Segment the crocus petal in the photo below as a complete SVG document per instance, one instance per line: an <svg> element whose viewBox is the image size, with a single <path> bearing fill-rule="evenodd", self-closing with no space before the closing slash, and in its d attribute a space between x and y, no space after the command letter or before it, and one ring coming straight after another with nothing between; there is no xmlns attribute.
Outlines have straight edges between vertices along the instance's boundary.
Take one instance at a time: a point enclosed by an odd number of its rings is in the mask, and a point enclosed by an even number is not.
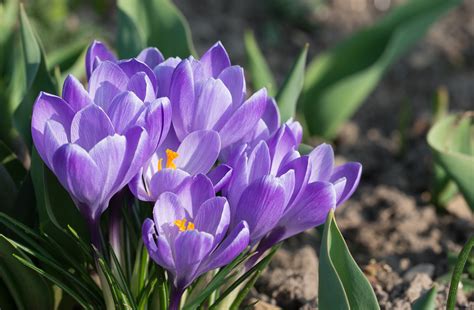
<svg viewBox="0 0 474 310"><path fill-rule="evenodd" d="M142 72L146 74L150 80L153 87L153 93L156 94L157 92L157 81L156 77L151 68L146 65L146 64L140 61L135 58L133 58L126 60L122 60L117 63L118 65L128 77L128 78L132 78L136 73Z"/></svg>
<svg viewBox="0 0 474 310"><path fill-rule="evenodd" d="M136 94L130 91L126 91L115 97L109 109L108 114L115 130L115 132L120 133L124 133L127 129L135 124L141 112L144 108L144 104L136 95Z"/></svg>
<svg viewBox="0 0 474 310"><path fill-rule="evenodd" d="M211 255L207 262L203 263L199 273L208 271L217 268L221 267L228 264L233 260L241 253L245 250L249 243L249 229L247 223L243 221L238 223L232 231L224 240L221 244Z"/></svg>
<svg viewBox="0 0 474 310"><path fill-rule="evenodd" d="M257 92L239 107L222 128L219 132L221 139L223 148L239 140L253 128L264 113L266 107L267 93L266 89L262 89Z"/></svg>
<svg viewBox="0 0 474 310"><path fill-rule="evenodd" d="M134 126L125 132L126 144L126 148L123 165L122 165L119 177L120 182L116 183L117 189L120 189L127 184L140 169L145 161L151 156L154 150L154 146L150 145L150 139L148 134L142 127Z"/></svg>
<svg viewBox="0 0 474 310"><path fill-rule="evenodd" d="M232 169L229 165L221 164L209 172L207 175L213 184L215 193L219 192L222 188L226 186L230 180L232 175Z"/></svg>
<svg viewBox="0 0 474 310"><path fill-rule="evenodd" d="M285 200L284 205L287 206L290 201L295 188L295 174L294 170L289 170L284 174L279 177L281 183L285 191Z"/></svg>
<svg viewBox="0 0 474 310"><path fill-rule="evenodd" d="M239 107L243 100L245 95L246 89L245 79L244 74L243 68L239 66L232 66L227 68L226 68L219 74L218 79L222 81L229 91L232 97L232 111L235 111Z"/></svg>
<svg viewBox="0 0 474 310"><path fill-rule="evenodd" d="M154 68L162 62L164 61L164 58L162 54L157 48L153 47L148 47L141 51L139 55L135 58L138 60L146 64L149 68Z"/></svg>
<svg viewBox="0 0 474 310"><path fill-rule="evenodd" d="M233 160L235 162L232 166L233 170L233 174L228 186L224 189L223 193L227 198L231 207L232 218L234 218L238 203L240 199L242 192L246 189L249 184L249 180L250 168L249 169L247 154L243 152L238 158Z"/></svg>
<svg viewBox="0 0 474 310"><path fill-rule="evenodd" d="M114 128L109 118L99 106L95 105L90 105L76 113L71 124L71 143L77 143L87 151L88 151L93 147L101 140L108 136L115 134Z"/></svg>
<svg viewBox="0 0 474 310"><path fill-rule="evenodd" d="M262 114L262 119L265 123L267 127L270 134L272 134L279 128L280 124L280 115L278 107L276 101L272 97L268 97L265 111L263 115Z"/></svg>
<svg viewBox="0 0 474 310"><path fill-rule="evenodd" d="M347 183L347 179L344 177L343 177L334 182L333 183L334 188L336 193L336 202L339 202L341 199L345 188Z"/></svg>
<svg viewBox="0 0 474 310"><path fill-rule="evenodd" d="M280 168L285 165L286 160L288 156L290 156L292 151L296 148L296 141L289 127L285 123L275 134L272 138L268 140L268 144L272 160L272 164L271 171L272 174L277 174Z"/></svg>
<svg viewBox="0 0 474 310"><path fill-rule="evenodd" d="M226 50L220 41L215 44L201 57L200 61L203 66L203 70L207 75L215 78L226 68L230 66L230 60Z"/></svg>
<svg viewBox="0 0 474 310"><path fill-rule="evenodd" d="M163 98L159 98L150 103L146 104L146 108L140 119L137 124L145 128L151 139L150 144L152 148L156 148L158 146L163 142L165 138L172 135L171 132L168 134L171 126L172 110L170 102L168 98L164 97Z"/></svg>
<svg viewBox="0 0 474 310"><path fill-rule="evenodd" d="M56 96L41 92L35 102L33 108L31 129L33 141L38 152L42 159L46 162L48 162L47 155L47 150L44 144L44 135L46 124L49 120L53 120L62 124L68 134L70 130L70 125L74 113L68 104L62 99Z"/></svg>
<svg viewBox="0 0 474 310"><path fill-rule="evenodd" d="M103 81L99 87L98 87L94 97L94 103L100 107L107 113L113 101L113 99L123 91L111 83L107 81Z"/></svg>
<svg viewBox="0 0 474 310"><path fill-rule="evenodd" d="M151 81L147 75L143 72L138 72L131 77L127 85L127 89L135 93L142 101L146 102L150 102L155 99L156 95L155 94L154 88Z"/></svg>
<svg viewBox="0 0 474 310"><path fill-rule="evenodd" d="M169 192L165 192L159 196L158 200L157 200L153 209L153 215L154 221L157 227L158 233L162 234L162 226L167 225L174 226L174 222L181 219L186 218L187 214L185 209L182 204L179 198L176 194Z"/></svg>
<svg viewBox="0 0 474 310"><path fill-rule="evenodd" d="M308 182L311 172L309 158L308 156L303 156L294 159L288 163L282 168L277 176L279 176L284 173L288 171L293 170L295 174L295 181L294 190L291 198L288 203L290 204L294 201L298 199L303 193Z"/></svg>
<svg viewBox="0 0 474 310"><path fill-rule="evenodd" d="M96 64L101 63L95 60L104 61L108 60L111 61L116 61L115 57L102 42L98 41L94 41L89 47L86 54L85 61L87 79L89 80L94 69Z"/></svg>
<svg viewBox="0 0 474 310"><path fill-rule="evenodd" d="M45 162L52 170L52 158L57 149L63 145L69 142L68 139L67 134L62 124L58 122L51 119L51 120L47 121L46 123L44 135L44 143L46 154L46 158Z"/></svg>
<svg viewBox="0 0 474 310"><path fill-rule="evenodd" d="M330 178L333 170L334 162L334 155L332 147L328 144L324 143L315 148L309 155L309 158L311 162L312 168L311 174L309 182L320 181L328 181Z"/></svg>
<svg viewBox="0 0 474 310"><path fill-rule="evenodd" d="M200 173L207 173L217 160L220 149L220 139L217 132L210 130L199 130L191 133L183 140L177 151L179 155L175 162L178 167L192 175Z"/></svg>
<svg viewBox="0 0 474 310"><path fill-rule="evenodd" d="M75 111L79 111L84 107L88 105L93 103L87 92L84 88L82 84L72 75L68 75L64 82L63 86L62 95L64 99L71 107Z"/></svg>
<svg viewBox="0 0 474 310"><path fill-rule="evenodd" d="M224 197L213 197L204 202L199 208L196 215L194 219L195 228L200 231L203 231L209 233L214 236L214 247L221 242L223 238L227 231L229 225L230 219L230 210L227 201Z"/></svg>
<svg viewBox="0 0 474 310"><path fill-rule="evenodd" d="M154 201L158 198L161 193L166 192L177 192L180 187L189 175L188 173L182 170L178 169L163 169L155 174L152 178L150 182L148 190L149 194L147 201Z"/></svg>
<svg viewBox="0 0 474 310"><path fill-rule="evenodd" d="M103 173L86 151L79 146L74 144L66 144L57 150L52 159L54 170L60 182L69 192L73 196L75 200L81 202L81 207L86 208L80 211L89 219L96 219L100 212L96 207L102 202L99 198L102 189Z"/></svg>
<svg viewBox="0 0 474 310"><path fill-rule="evenodd" d="M89 93L91 98L93 98L95 103L102 106L106 106L108 104L102 101L108 100L112 100L116 90L120 91L125 90L129 79L123 70L116 64L112 62L108 61L104 61L94 70L89 80Z"/></svg>
<svg viewBox="0 0 474 310"><path fill-rule="evenodd" d="M210 78L212 79L207 80L202 87L195 105L192 127L193 130L206 129L213 129L220 118L222 116L232 103L232 98L230 93L221 80L217 80Z"/></svg>
<svg viewBox="0 0 474 310"><path fill-rule="evenodd" d="M340 195L340 197L337 202L337 206L341 204L351 197L351 196L357 187L359 183L361 177L362 169L362 164L354 162L350 162L335 168L331 176L329 181L334 183L335 182L342 178L346 178L346 183L343 191Z"/></svg>
<svg viewBox="0 0 474 310"><path fill-rule="evenodd" d="M200 206L206 201L211 198L215 196L215 195L212 183L205 175L200 174L186 179L178 190L178 194L184 206L191 216L191 217L195 217Z"/></svg>
<svg viewBox="0 0 474 310"><path fill-rule="evenodd" d="M146 247L149 253L151 258L158 264L162 266L167 269L174 269L174 263L171 249L167 239L160 235L157 235L154 222L150 219L146 219L143 224L142 229L142 235L145 247Z"/></svg>
<svg viewBox="0 0 474 310"><path fill-rule="evenodd" d="M210 253L213 243L213 236L207 233L194 230L190 230L179 233L175 241L174 247L175 249L175 260L176 274L175 285L181 289L187 286L195 279L197 270L203 258Z"/></svg>
<svg viewBox="0 0 474 310"><path fill-rule="evenodd" d="M301 125L298 121L294 121L291 117L286 123L286 124L290 129L293 134L294 137L297 144L298 145L300 144L302 140L303 130Z"/></svg>
<svg viewBox="0 0 474 310"><path fill-rule="evenodd" d="M282 237L282 240L304 231L310 228L321 225L325 222L328 212L336 206L336 194L333 185L328 182L315 182L307 186L304 194L291 208L287 209L284 215L278 225L285 229L285 233Z"/></svg>
<svg viewBox="0 0 474 310"><path fill-rule="evenodd" d="M101 172L105 177L101 186L101 200L105 201L111 198L114 193L115 184L119 182L118 176L125 159L126 145L126 139L124 136L114 135L105 138L95 145L89 152L90 155L93 159Z"/></svg>
<svg viewBox="0 0 474 310"><path fill-rule="evenodd" d="M132 179L129 183L129 188L133 195L140 200L145 201L156 201L156 197L155 199L152 198L150 193L148 189L149 185L145 179L143 175L143 169L141 169Z"/></svg>
<svg viewBox="0 0 474 310"><path fill-rule="evenodd" d="M176 68L173 74L171 83L169 96L173 111L172 122L177 136L181 142L190 130L194 113L194 99L195 99L193 74L191 66L188 60L183 60Z"/></svg>
<svg viewBox="0 0 474 310"><path fill-rule="evenodd" d="M254 149L251 153L248 160L248 165L250 172L248 182L250 183L257 179L269 174L270 168L271 163L269 150L267 144L262 140Z"/></svg>
<svg viewBox="0 0 474 310"><path fill-rule="evenodd" d="M277 178L269 175L262 178L249 185L243 192L239 201L234 220L239 221L243 220L247 222L250 232L250 236L252 243L256 242L275 226L279 221L284 209L285 191L283 186Z"/></svg>
<svg viewBox="0 0 474 310"><path fill-rule="evenodd" d="M157 84L159 85L158 90L157 97L168 97L169 95L172 75L177 65L181 62L181 58L169 58L154 68L153 70L157 79Z"/></svg>

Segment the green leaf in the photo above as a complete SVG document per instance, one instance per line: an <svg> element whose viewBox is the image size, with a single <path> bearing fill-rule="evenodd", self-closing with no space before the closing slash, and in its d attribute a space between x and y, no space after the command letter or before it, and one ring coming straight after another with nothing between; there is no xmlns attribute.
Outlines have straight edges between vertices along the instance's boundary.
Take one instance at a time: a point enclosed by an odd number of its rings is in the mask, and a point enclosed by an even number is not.
<svg viewBox="0 0 474 310"><path fill-rule="evenodd" d="M18 309L53 309L53 295L51 287L40 275L21 264L13 255L17 255L27 262L31 263L28 258L22 254L19 250L9 243L5 236L0 235L0 275L8 288L10 293L14 299Z"/></svg>
<svg viewBox="0 0 474 310"><path fill-rule="evenodd" d="M84 299L97 304L101 304L101 294L97 285L91 278L88 269L83 267L85 262L90 264L90 261L79 260L75 257L72 257L50 237L46 236L41 236L29 227L0 212L0 223L11 230L19 240L22 240L23 244L8 238L7 241L16 248L40 261L47 272L56 279L62 280L62 283L69 283L71 290L84 297Z"/></svg>
<svg viewBox="0 0 474 310"><path fill-rule="evenodd" d="M352 257L334 219L334 211L330 211L325 224L320 253L319 274L319 303L320 309L379 309L378 303L373 290L369 282Z"/></svg>
<svg viewBox="0 0 474 310"><path fill-rule="evenodd" d="M113 264L112 265L112 273L114 276L116 283L120 286L121 290L125 293L126 297L129 302L133 307L134 308L136 308L132 294L132 293L128 285L128 283L124 274L122 268L113 248L110 246L109 252L110 252Z"/></svg>
<svg viewBox="0 0 474 310"><path fill-rule="evenodd" d="M118 0L118 35L117 40L119 57L134 57L144 48L148 46L155 46L167 57L176 56L184 58L196 54L192 42L190 29L187 22L182 14L170 0Z"/></svg>
<svg viewBox="0 0 474 310"><path fill-rule="evenodd" d="M39 221L40 230L52 238L61 245L61 247L71 255L76 256L82 255L82 249L72 242L71 235L66 232L69 225L77 232L81 239L88 243L89 237L84 220L80 213L74 205L69 195L59 183L54 175L42 162L35 148L33 149L31 171L31 175L35 191Z"/></svg>
<svg viewBox="0 0 474 310"><path fill-rule="evenodd" d="M25 178L27 172L26 170L14 152L4 143L0 139L0 163L5 167L15 184L18 189Z"/></svg>
<svg viewBox="0 0 474 310"><path fill-rule="evenodd" d="M474 246L474 236L471 236L466 243L459 254L456 263L455 267L452 274L449 291L446 310L454 310L456 302L457 296L457 291L462 274L467 261L469 257L472 257L472 253Z"/></svg>
<svg viewBox="0 0 474 310"><path fill-rule="evenodd" d="M308 48L308 44L307 43L300 53L285 81L279 91L276 97L276 100L279 107L282 122L285 122L289 119L295 117L297 101L303 88L306 61Z"/></svg>
<svg viewBox="0 0 474 310"><path fill-rule="evenodd" d="M474 212L474 188L472 184L474 172L474 113L466 113L460 116L452 115L444 118L437 122L430 130L427 137L428 143L432 150L435 160L444 170L450 178L454 181L471 208Z"/></svg>
<svg viewBox="0 0 474 310"><path fill-rule="evenodd" d="M305 85L301 102L311 135L315 134L327 138L334 138L341 124L353 115L358 108L375 87L388 68L405 52L422 37L432 23L449 10L463 1L459 0L413 0L395 9L384 18L373 26L355 34L335 47L314 59L308 68L305 80Z"/></svg>
<svg viewBox="0 0 474 310"><path fill-rule="evenodd" d="M15 310L15 302L6 285L2 279L0 279L0 309L5 310Z"/></svg>
<svg viewBox="0 0 474 310"><path fill-rule="evenodd" d="M11 213L15 202L18 190L15 184L8 171L3 164L0 164L0 201L2 202L1 211Z"/></svg>
<svg viewBox="0 0 474 310"><path fill-rule="evenodd" d="M24 58L25 78L24 90L17 89L22 95L22 101L16 110L14 116L15 123L19 131L22 135L25 141L31 141L31 116L33 103L40 91L46 91L54 94L56 91L56 87L47 69L45 54L38 37L33 30L22 5L20 11L20 34Z"/></svg>
<svg viewBox="0 0 474 310"><path fill-rule="evenodd" d="M232 302L230 309L238 309L239 305L243 301L247 294L253 286L257 278L254 278L254 276L258 277L268 265L274 255L281 246L280 244L273 247L267 255L259 262L244 274L236 280L224 291L210 308L210 310L218 308L223 309L229 308L226 303L226 298L236 291L240 285L246 284L242 288L238 293L236 297ZM244 282L250 280L246 283Z"/></svg>
<svg viewBox="0 0 474 310"><path fill-rule="evenodd" d="M90 42L89 38L79 38L73 42L55 50L48 54L48 70L52 70L57 66L63 71L64 71L72 67L80 57L86 50ZM84 63L82 63L82 67L84 68Z"/></svg>
<svg viewBox="0 0 474 310"><path fill-rule="evenodd" d="M82 304L86 304L86 300L91 303L93 301L97 304L101 304L100 293L96 284L88 277L85 282L84 279L80 279L75 273L75 265L70 266L66 265L62 265L67 262L60 262L53 258L42 254L20 244L9 238L5 238L10 244L23 253L25 253L39 260L44 266L44 270L30 263L24 263L29 261L22 259L21 262L48 279L63 289L77 301Z"/></svg>
<svg viewBox="0 0 474 310"><path fill-rule="evenodd" d="M423 295L416 300L412 306L412 310L434 310L436 305L436 301L437 289L436 285L435 285L428 291Z"/></svg>
<svg viewBox="0 0 474 310"><path fill-rule="evenodd" d="M261 88L266 87L269 95L274 96L276 91L275 91L277 86L275 80L261 51L256 41L254 34L250 31L246 31L244 37L245 48L247 56L247 67L251 77L253 88L256 90Z"/></svg>
<svg viewBox="0 0 474 310"><path fill-rule="evenodd" d="M194 296L186 300L185 304L181 310L188 310L195 309L209 297L214 291L220 287L230 279L236 275L236 267L243 263L248 257L247 253L241 253L236 259L226 266L219 271L213 278L202 292L196 296Z"/></svg>
<svg viewBox="0 0 474 310"><path fill-rule="evenodd" d="M135 309L133 301L129 299L127 294L124 290L119 284L117 280L114 276L111 269L102 257L98 257L98 264L101 269L110 288L115 305L119 309ZM96 255L100 255L97 252Z"/></svg>
<svg viewBox="0 0 474 310"><path fill-rule="evenodd" d="M9 60L11 53L11 42L14 35L14 27L17 21L18 15L19 5L19 1L15 0L7 0L0 3L0 75L2 78L6 78L8 73L7 69L9 66Z"/></svg>
<svg viewBox="0 0 474 310"><path fill-rule="evenodd" d="M145 285L148 273L148 269L149 257L146 247L144 247L143 242L140 242L136 252L136 254L131 281L131 288L133 296L137 297L142 290Z"/></svg>
<svg viewBox="0 0 474 310"><path fill-rule="evenodd" d="M15 0L7 0L0 4L0 50L7 40L12 35L14 27L16 23L18 14L19 6L19 1Z"/></svg>

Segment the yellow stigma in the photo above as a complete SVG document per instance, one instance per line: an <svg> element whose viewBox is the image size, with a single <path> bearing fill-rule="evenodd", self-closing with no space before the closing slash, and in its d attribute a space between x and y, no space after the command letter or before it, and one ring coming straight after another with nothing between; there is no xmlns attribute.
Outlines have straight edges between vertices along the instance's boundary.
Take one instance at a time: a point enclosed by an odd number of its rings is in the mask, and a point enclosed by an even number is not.
<svg viewBox="0 0 474 310"><path fill-rule="evenodd" d="M166 152L167 157L166 168L176 169L176 164L172 161L175 160L179 155L178 153L171 150L172 149L167 149Z"/></svg>
<svg viewBox="0 0 474 310"><path fill-rule="evenodd" d="M174 169L176 169L177 168L175 163L173 161L180 155L177 153L170 149L166 149L166 163L165 168ZM163 168L163 158L160 158L157 165L158 171L161 171Z"/></svg>
<svg viewBox="0 0 474 310"><path fill-rule="evenodd" d="M187 220L185 219L181 219L183 220L175 220L174 223L179 229L180 232L189 231L196 229L194 223L191 222L187 222ZM187 225L186 226L186 221L187 223Z"/></svg>

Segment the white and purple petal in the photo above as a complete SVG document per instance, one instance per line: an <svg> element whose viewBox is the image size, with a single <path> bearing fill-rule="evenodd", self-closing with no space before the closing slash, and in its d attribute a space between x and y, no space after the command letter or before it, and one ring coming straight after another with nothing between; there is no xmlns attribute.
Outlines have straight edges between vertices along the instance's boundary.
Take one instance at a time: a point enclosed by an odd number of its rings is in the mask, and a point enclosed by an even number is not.
<svg viewBox="0 0 474 310"><path fill-rule="evenodd" d="M68 75L63 84L62 96L67 103L69 104L73 111L77 112L86 106L92 104L93 102L88 93L80 82L72 75Z"/></svg>
<svg viewBox="0 0 474 310"><path fill-rule="evenodd" d="M200 62L202 65L204 72L207 76L217 78L222 71L226 68L230 66L230 60L226 50L220 41L215 44L201 57Z"/></svg>
<svg viewBox="0 0 474 310"><path fill-rule="evenodd" d="M337 203L338 206L344 202L351 197L358 185L361 177L362 171L362 164L355 162L350 162L339 166L334 169L329 181L333 183L338 183L339 179L345 178L346 180L344 186L341 192L341 186L337 187L338 191L337 196L339 197Z"/></svg>
<svg viewBox="0 0 474 310"><path fill-rule="evenodd" d="M266 106L267 94L266 89L261 89L243 103L228 120L219 131L222 143L222 149L237 141L243 137L254 128L264 113Z"/></svg>
<svg viewBox="0 0 474 310"><path fill-rule="evenodd" d="M148 47L141 51L137 57L135 58L138 60L144 63L150 68L152 69L164 61L164 58L162 54L157 48L153 47Z"/></svg>
<svg viewBox="0 0 474 310"><path fill-rule="evenodd" d="M106 60L115 62L116 58L102 42L95 40L89 47L86 54L85 61L87 79L90 79L91 75L94 70L101 62Z"/></svg>
<svg viewBox="0 0 474 310"><path fill-rule="evenodd" d="M220 149L220 139L217 132L210 130L200 130L191 133L184 139L177 150L179 156L175 161L177 167L193 175L200 173L207 173L215 163L218 157Z"/></svg>

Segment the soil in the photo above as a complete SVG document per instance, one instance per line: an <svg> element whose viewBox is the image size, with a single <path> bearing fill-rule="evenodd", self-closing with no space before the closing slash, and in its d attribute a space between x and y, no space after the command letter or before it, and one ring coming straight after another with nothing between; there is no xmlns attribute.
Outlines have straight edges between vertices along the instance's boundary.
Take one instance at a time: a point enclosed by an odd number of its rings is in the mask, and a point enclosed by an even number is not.
<svg viewBox="0 0 474 310"><path fill-rule="evenodd" d="M470 236L474 234L474 217L461 196L454 199L446 209L440 210L430 203L430 183L433 164L431 154L426 143L426 134L431 122L431 110L433 94L438 87L445 86L450 94L450 109L455 112L474 108L474 1L466 1L435 24L424 39L390 69L379 85L351 120L342 129L334 144L338 162L359 161L364 165L363 179L354 197L337 210L336 219L351 252L372 283L382 309L410 309L410 304L437 282L439 289L436 307L444 308L447 297L447 285L440 279L449 272L448 253L457 253ZM290 1L210 0L192 1L178 0L177 4L189 21L197 48L200 53L219 39L224 43L234 63L245 64L243 33L246 28L253 29L276 77L280 83L299 50L306 42L310 43L310 57L330 47L354 31L370 24L403 1L377 0L330 0L326 1L294 0L304 8L294 16L284 16L275 4L283 5ZM259 280L248 302L258 301L255 308L317 309L317 300L319 235L314 230L288 240ZM456 305L462 309L474 309L474 296L465 294L460 290ZM408 116L408 122L401 133L400 124L403 113ZM309 2L320 3L315 10L305 7Z"/></svg>

